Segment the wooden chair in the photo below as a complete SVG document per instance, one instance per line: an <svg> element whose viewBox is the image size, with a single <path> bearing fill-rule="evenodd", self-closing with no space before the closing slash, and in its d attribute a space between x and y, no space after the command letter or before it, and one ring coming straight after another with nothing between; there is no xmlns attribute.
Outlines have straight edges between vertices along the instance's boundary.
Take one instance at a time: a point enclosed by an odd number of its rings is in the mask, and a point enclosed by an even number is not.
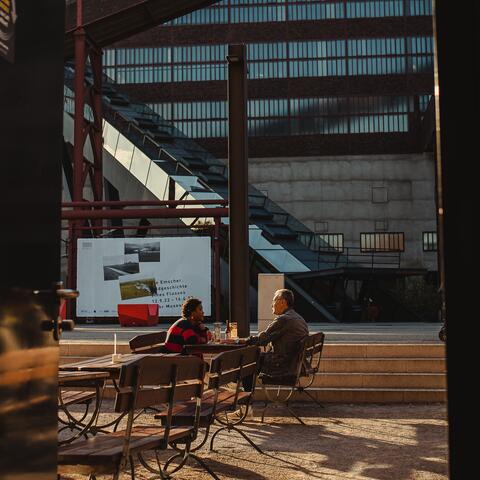
<svg viewBox="0 0 480 480"><path fill-rule="evenodd" d="M130 348L132 353L164 353L163 346L167 336L167 331L160 331L146 334L138 335L131 339L129 343Z"/></svg>
<svg viewBox="0 0 480 480"><path fill-rule="evenodd" d="M212 359L207 381L208 389L203 395L200 416L200 427L205 428L205 436L199 445L195 446L194 450L201 448L207 441L211 426L216 422L222 426L213 435L210 442L210 450L213 450L214 439L222 430L233 431L239 434L254 448L260 453L264 452L239 428L246 418L253 397L257 374L259 369L260 349L256 346L251 346L221 353ZM194 402L186 402L178 406L173 413L173 424L182 425L190 423L194 413ZM247 377L253 377L252 390L248 392L241 389L242 380ZM161 413L155 416L165 423L165 414ZM229 418L228 413L237 413L237 418L233 420Z"/></svg>
<svg viewBox="0 0 480 480"><path fill-rule="evenodd" d="M323 332L310 334L303 339L300 346L296 363L296 372L275 376L261 373L259 377L262 383L265 397L265 403L261 420L263 423L267 407L272 403L283 404L287 409L301 424L305 424L289 405L289 401L294 393L305 393L321 407L323 407L308 390L312 385L320 366L321 355L323 350L325 336ZM277 387L274 396L270 395L269 390L266 386L273 386Z"/></svg>
<svg viewBox="0 0 480 480"><path fill-rule="evenodd" d="M135 456L150 471L164 479L170 478L170 474L178 470L192 457L215 478L218 478L202 460L190 453L190 444L196 439L200 417L201 399L203 391L204 364L200 359L190 356L173 356L151 355L122 366L115 404L115 413L128 413L126 430L101 434L87 440L77 442L58 449L58 468L59 474L76 472L90 475L90 479L94 480L97 474L112 474L114 480L118 479L122 470L130 463L131 478L135 479ZM137 425L138 415L134 414L150 406L166 404L167 409L164 425ZM167 449L171 442L181 442L185 445L180 463L172 472L167 472L168 460L162 468L158 455L158 451ZM172 424L172 413L175 405L193 399L195 406L195 414L189 424L178 426ZM152 468L142 455L147 451L155 452L156 466Z"/></svg>

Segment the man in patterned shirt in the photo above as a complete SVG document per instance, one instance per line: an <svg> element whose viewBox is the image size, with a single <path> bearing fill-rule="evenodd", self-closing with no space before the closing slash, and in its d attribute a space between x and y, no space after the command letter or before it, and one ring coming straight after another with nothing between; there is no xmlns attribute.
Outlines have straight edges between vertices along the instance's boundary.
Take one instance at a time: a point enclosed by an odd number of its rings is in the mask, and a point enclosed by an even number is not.
<svg viewBox="0 0 480 480"><path fill-rule="evenodd" d="M182 306L182 317L173 324L172 324L167 333L167 337L165 343L165 349L171 353L184 353L184 345L199 344L207 343L211 338L211 333L203 323L204 315L202 304L200 300L196 298L187 298Z"/></svg>

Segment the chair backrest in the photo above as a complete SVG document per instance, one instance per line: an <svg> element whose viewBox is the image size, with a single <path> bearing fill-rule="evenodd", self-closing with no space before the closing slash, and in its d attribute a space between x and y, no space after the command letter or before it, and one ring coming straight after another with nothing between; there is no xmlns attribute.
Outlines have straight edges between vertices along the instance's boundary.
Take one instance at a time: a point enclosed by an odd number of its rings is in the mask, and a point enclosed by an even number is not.
<svg viewBox="0 0 480 480"><path fill-rule="evenodd" d="M304 347L303 369L303 373L307 374L314 374L318 372L324 343L325 335L323 332L311 333L305 340Z"/></svg>
<svg viewBox="0 0 480 480"><path fill-rule="evenodd" d="M217 354L212 360L208 377L208 388L218 391L219 388L228 384L235 383L235 388L234 407L236 407L237 401L242 379L246 377L252 376L253 380L252 387L252 396L254 391L257 376L259 368L260 354L260 348L257 346L249 346Z"/></svg>
<svg viewBox="0 0 480 480"><path fill-rule="evenodd" d="M143 409L167 403L167 415L165 425L163 444L168 444L172 418L172 411L175 404L193 399L196 401L196 414L191 426L194 427L194 437L197 433L200 417L200 410L205 370L204 362L199 358L194 356L160 355L146 355L122 367L118 384L119 391L116 396L115 407L116 413L129 413L126 434L126 444L129 441L135 410ZM128 445L124 453L128 454Z"/></svg>
<svg viewBox="0 0 480 480"><path fill-rule="evenodd" d="M129 343L130 348L132 353L161 353L163 350L163 345L166 339L167 335L167 331L160 331L146 334L138 335L131 339Z"/></svg>

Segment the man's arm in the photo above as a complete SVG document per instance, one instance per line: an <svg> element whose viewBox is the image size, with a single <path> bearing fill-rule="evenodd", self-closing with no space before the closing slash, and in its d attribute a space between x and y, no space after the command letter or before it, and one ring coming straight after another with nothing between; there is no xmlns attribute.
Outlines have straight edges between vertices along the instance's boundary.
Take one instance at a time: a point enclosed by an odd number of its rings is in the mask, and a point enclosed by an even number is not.
<svg viewBox="0 0 480 480"><path fill-rule="evenodd" d="M252 337L251 342L260 346L266 345L284 334L288 328L288 322L286 318L282 314L268 326L266 330L260 333L258 337Z"/></svg>

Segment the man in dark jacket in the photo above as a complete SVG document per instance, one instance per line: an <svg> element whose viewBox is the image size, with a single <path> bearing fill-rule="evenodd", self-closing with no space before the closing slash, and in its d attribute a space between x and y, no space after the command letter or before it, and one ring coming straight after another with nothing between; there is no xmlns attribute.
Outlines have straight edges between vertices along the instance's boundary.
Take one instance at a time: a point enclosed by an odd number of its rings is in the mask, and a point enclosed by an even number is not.
<svg viewBox="0 0 480 480"><path fill-rule="evenodd" d="M252 336L247 343L255 345L264 346L271 343L273 350L262 355L262 374L275 376L293 374L298 366L298 356L301 346L301 341L309 334L307 322L293 309L294 299L293 291L286 289L282 289L275 292L272 302L272 312L276 317L274 321L268 326L266 330L260 333L258 337ZM246 391L249 387L248 382L244 382L244 387Z"/></svg>

